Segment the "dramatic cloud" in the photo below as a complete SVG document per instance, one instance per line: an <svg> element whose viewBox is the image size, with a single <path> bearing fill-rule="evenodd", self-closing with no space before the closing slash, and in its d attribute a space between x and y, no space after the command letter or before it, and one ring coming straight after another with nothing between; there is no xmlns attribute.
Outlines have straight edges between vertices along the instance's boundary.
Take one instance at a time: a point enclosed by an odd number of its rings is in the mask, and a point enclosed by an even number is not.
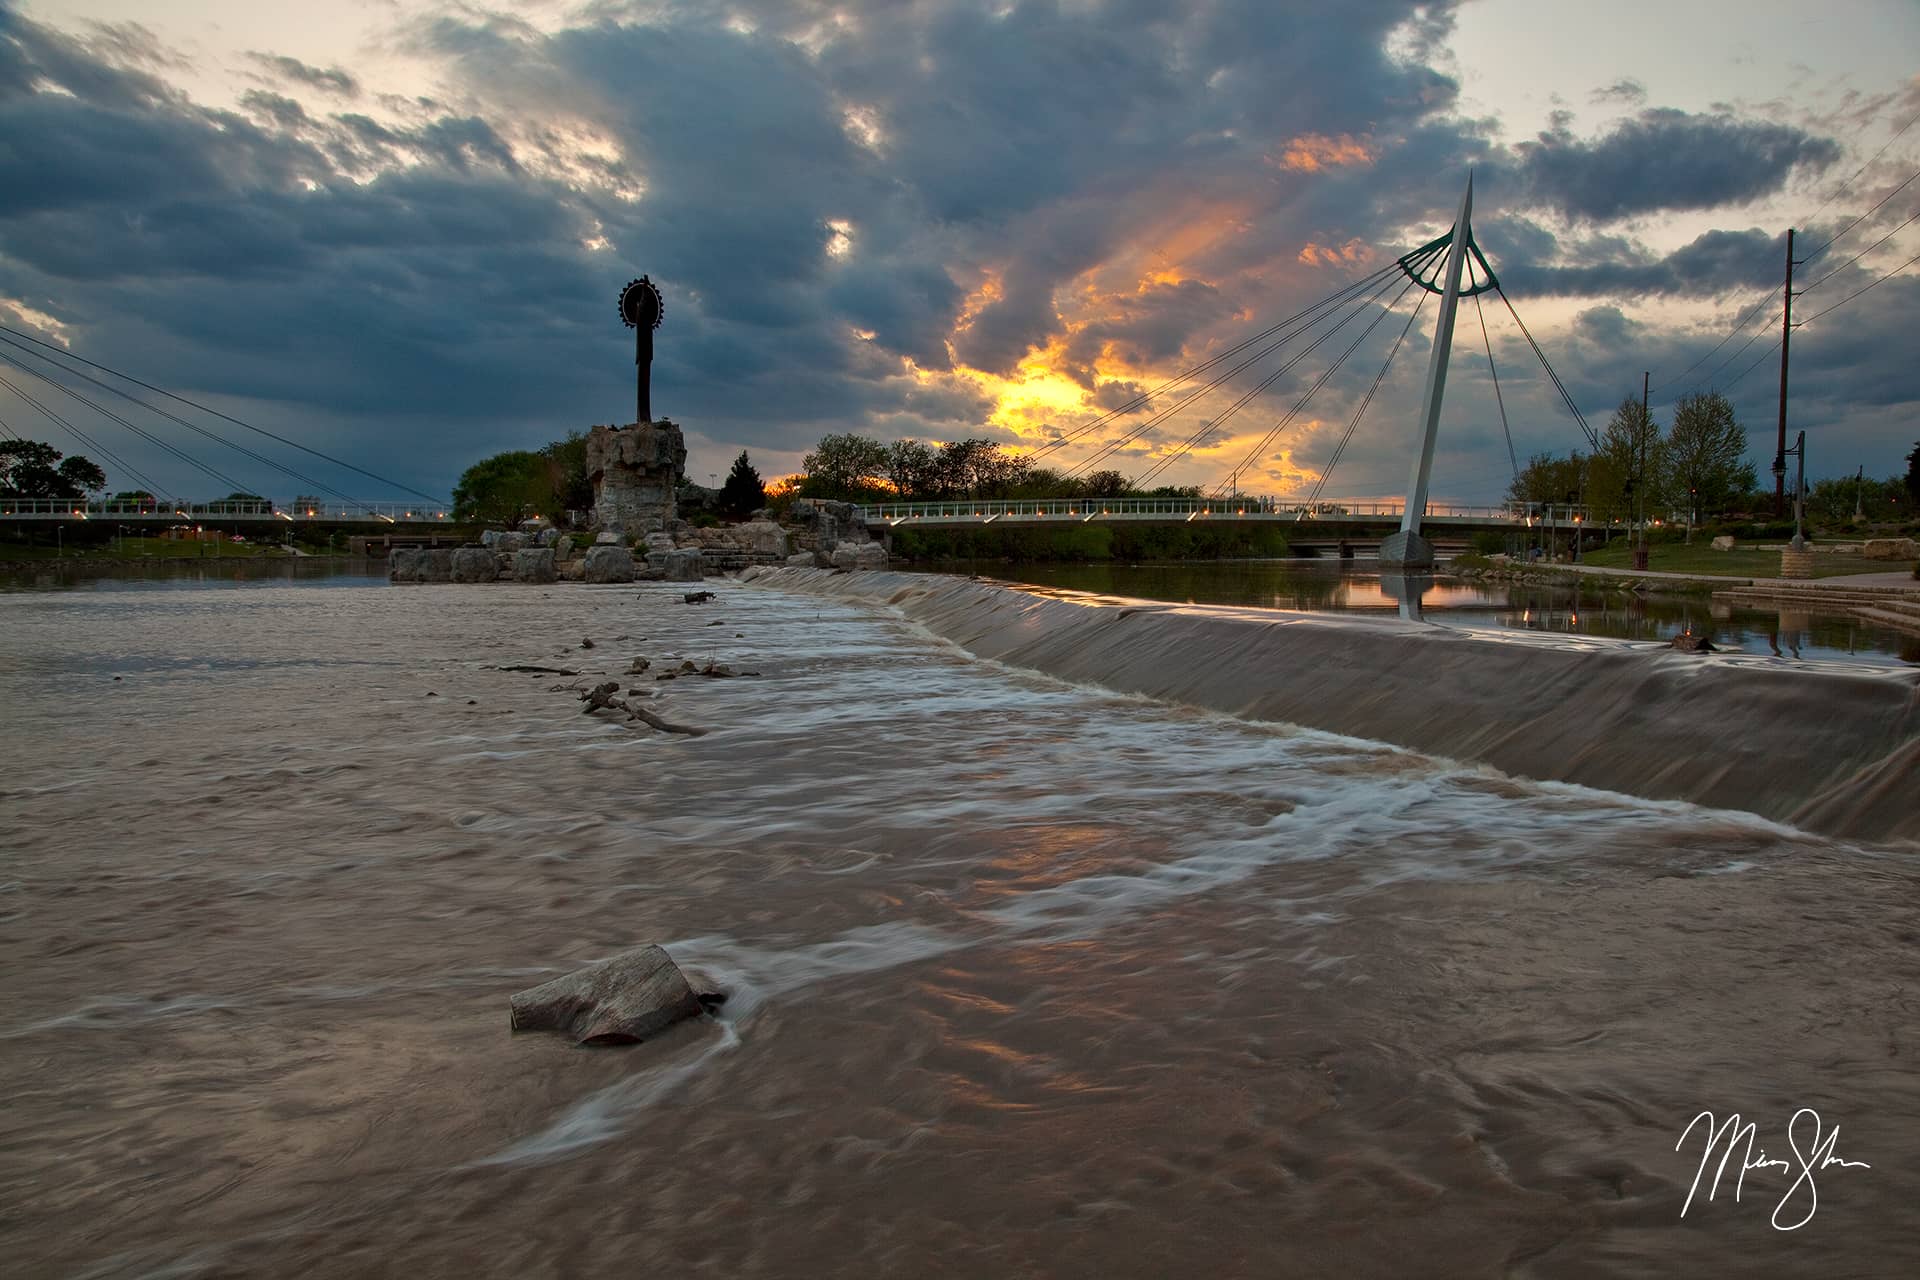
<svg viewBox="0 0 1920 1280"><path fill-rule="evenodd" d="M1599 221L1656 211L1710 209L1749 200L1778 190L1798 166L1819 172L1841 155L1839 144L1785 125L1743 120L1727 115L1694 115L1668 108L1643 111L1595 141L1581 140L1564 126L1539 134L1536 141L1520 144L1519 178L1534 197L1572 217Z"/></svg>
<svg viewBox="0 0 1920 1280"><path fill-rule="evenodd" d="M1508 148L1498 122L1463 118L1447 52L1452 6L1373 0L1332 7L1306 0L1122 0L982 6L970 0L601 4L563 26L457 8L391 30L388 44L433 69L431 92L396 93L365 67L316 66L284 51L254 52L228 110L181 89L193 69L136 26L60 32L0 3L0 319L437 491L479 455L631 415L632 346L611 305L627 278L650 273L669 302L654 369L654 405L687 425L702 473L746 446L775 475L827 431L1037 441L1090 418L1380 266L1448 225L1465 168L1475 165L1483 206L1476 232L1521 306L1549 305L1537 328L1586 404L1602 412L1652 356L1711 347L1730 307L1777 278L1783 247L1743 205L1827 172L1839 144L1770 117L1645 109L1591 137L1560 116L1538 138ZM1288 482L1321 465L1401 324L1395 317L1334 377L1296 428L1261 442L1342 340L1258 397L1174 481L1213 481L1250 449L1260 454L1242 487ZM1356 436L1342 484L1389 491L1404 479L1402 435L1427 354L1422 322ZM1464 375L1440 475L1496 492L1505 454L1488 388ZM1492 339L1522 441L1557 439L1551 391L1501 332ZM1141 471L1223 406L1197 397L1115 456ZM1643 226L1654 214L1727 207L1718 227L1651 242ZM1888 285L1871 314L1913 317L1911 290ZM1639 109L1646 90L1623 78L1595 98ZM1905 371L1875 379L1875 396L1915 398ZM1857 374L1871 340L1833 351ZM1649 302L1688 308L1677 320L1642 316ZM209 482L189 472L165 477L185 491Z"/></svg>

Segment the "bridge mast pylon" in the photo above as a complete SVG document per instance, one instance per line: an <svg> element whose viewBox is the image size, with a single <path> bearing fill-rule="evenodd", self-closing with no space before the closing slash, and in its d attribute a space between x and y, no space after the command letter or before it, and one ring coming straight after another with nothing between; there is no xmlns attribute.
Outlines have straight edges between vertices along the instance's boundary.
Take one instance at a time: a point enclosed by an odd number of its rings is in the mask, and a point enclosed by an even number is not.
<svg viewBox="0 0 1920 1280"><path fill-rule="evenodd" d="M1431 567L1435 561L1433 545L1420 533L1421 519L1427 505L1430 477L1464 263L1469 245L1473 178L1469 172L1465 194L1452 232L1423 405L1421 447L1414 460L1400 529L1382 541L1378 559L1383 566L1418 568Z"/></svg>

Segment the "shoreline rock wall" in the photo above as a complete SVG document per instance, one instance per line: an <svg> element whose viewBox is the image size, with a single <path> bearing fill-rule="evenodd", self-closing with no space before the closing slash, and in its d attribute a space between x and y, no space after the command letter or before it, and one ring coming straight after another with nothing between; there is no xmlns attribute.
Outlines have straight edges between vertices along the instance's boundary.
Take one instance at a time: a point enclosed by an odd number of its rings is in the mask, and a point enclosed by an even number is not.
<svg viewBox="0 0 1920 1280"><path fill-rule="evenodd" d="M1836 837L1920 840L1920 671L1898 668L1784 669L1742 658L1684 654L1624 641L1481 635L1393 619L1118 600L1062 591L1032 591L960 578L892 573L837 574L787 567L749 570L742 579L759 586L859 600L892 608L973 654L1068 680L1232 714L1378 740L1527 777L1745 811Z"/></svg>

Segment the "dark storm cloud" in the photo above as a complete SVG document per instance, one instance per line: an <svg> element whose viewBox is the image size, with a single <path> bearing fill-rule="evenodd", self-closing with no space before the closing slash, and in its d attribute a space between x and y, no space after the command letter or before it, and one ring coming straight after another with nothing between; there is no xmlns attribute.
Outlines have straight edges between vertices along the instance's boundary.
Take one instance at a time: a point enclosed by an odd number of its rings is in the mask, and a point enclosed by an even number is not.
<svg viewBox="0 0 1920 1280"><path fill-rule="evenodd" d="M1596 220L1743 199L1831 161L1834 145L1790 128L1727 116L1645 111L1595 140L1562 124L1518 152L1498 146L1495 124L1455 117L1456 84L1432 65L1451 33L1452 7L1404 0L1128 0L1070 6L1031 0L992 13L972 0L603 4L569 28L546 34L517 19L464 10L406 30L407 49L434 62L444 89L431 98L382 95L349 70L256 54L259 86L232 113L198 106L166 81L167 53L133 31L67 35L25 20L0 0L0 295L57 318L88 355L378 456L398 478L440 489L478 455L630 414L632 337L611 318L618 285L645 270L665 287L669 309L654 368L654 404L715 443L795 456L827 430L944 437L981 433L994 404L954 362L1001 375L1065 338L1057 371L1089 385L1102 350L1154 367L1190 363L1359 275L1451 218L1457 174L1477 164L1486 203L1479 234L1513 292L1618 299L1619 326L1593 312L1565 338L1570 381L1606 403L1660 335L1631 323L1633 295L1714 297L1778 273L1770 232L1718 230L1671 254L1651 254ZM1309 242L1354 256L1300 256ZM1418 333L1402 361L1425 361Z"/></svg>
<svg viewBox="0 0 1920 1280"><path fill-rule="evenodd" d="M1520 253L1500 272L1503 283L1519 294L1576 296L1625 295L1714 296L1765 284L1781 275L1784 262L1784 236L1753 229L1742 231L1710 231L1669 254L1657 258L1616 242L1610 253L1597 246L1584 246L1584 265L1538 265L1543 255Z"/></svg>
<svg viewBox="0 0 1920 1280"><path fill-rule="evenodd" d="M340 68L317 68L289 56L252 52L247 56L263 69L269 78L278 83L302 85L329 93L351 98L360 95L360 85L354 77Z"/></svg>
<svg viewBox="0 0 1920 1280"><path fill-rule="evenodd" d="M1750 200L1779 190L1796 167L1817 172L1832 164L1842 154L1838 143L1785 125L1738 119L1725 114L1699 115L1671 109L1646 110L1593 141L1578 138L1562 123L1520 146L1516 175L1533 198L1574 218L1600 221L1658 211L1709 209Z"/></svg>

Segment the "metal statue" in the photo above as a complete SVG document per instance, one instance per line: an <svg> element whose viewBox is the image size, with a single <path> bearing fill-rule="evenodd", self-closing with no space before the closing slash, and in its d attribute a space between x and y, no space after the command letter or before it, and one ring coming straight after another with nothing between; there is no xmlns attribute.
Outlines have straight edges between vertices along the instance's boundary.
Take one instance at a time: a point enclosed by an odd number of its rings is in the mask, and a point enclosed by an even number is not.
<svg viewBox="0 0 1920 1280"><path fill-rule="evenodd" d="M653 357L653 331L659 327L663 319L664 307L660 292L646 275L626 285L619 298L619 310L622 321L636 332L637 400L636 426L652 422L650 410L650 368Z"/></svg>

